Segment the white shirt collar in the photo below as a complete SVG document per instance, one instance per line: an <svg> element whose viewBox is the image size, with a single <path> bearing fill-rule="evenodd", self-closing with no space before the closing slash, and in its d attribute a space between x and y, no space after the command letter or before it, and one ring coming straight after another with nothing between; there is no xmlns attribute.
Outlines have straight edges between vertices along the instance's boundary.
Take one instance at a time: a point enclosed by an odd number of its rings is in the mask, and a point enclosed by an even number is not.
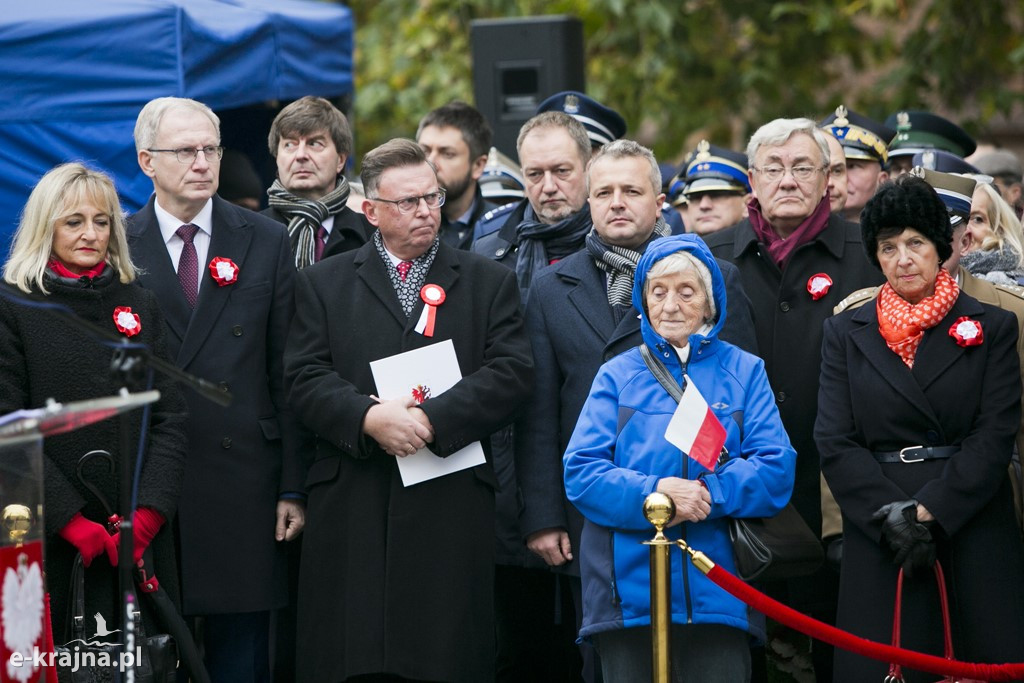
<svg viewBox="0 0 1024 683"><path fill-rule="evenodd" d="M175 235L177 230L185 223L168 212L160 206L159 201L155 199L154 208L161 234L166 245ZM212 197L206 203L190 223L194 225L208 236L212 236Z"/></svg>

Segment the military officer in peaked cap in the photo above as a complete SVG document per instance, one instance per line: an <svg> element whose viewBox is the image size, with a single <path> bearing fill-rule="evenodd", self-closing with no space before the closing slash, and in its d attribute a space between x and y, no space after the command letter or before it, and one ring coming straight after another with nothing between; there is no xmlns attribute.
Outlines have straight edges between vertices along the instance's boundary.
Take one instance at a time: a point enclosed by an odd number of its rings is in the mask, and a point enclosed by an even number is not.
<svg viewBox="0 0 1024 683"><path fill-rule="evenodd" d="M682 177L683 186L682 194L686 199L682 216L688 232L705 235L737 223L747 216L746 204L751 192L748 176L748 160L745 154L711 144L706 140L702 140L689 156L683 168Z"/></svg>
<svg viewBox="0 0 1024 683"><path fill-rule="evenodd" d="M846 156L847 198L842 217L850 221L859 223L861 210L870 198L874 196L877 187L888 179L888 142L896 135L896 131L840 104L833 113L818 124L839 141Z"/></svg>
<svg viewBox="0 0 1024 683"><path fill-rule="evenodd" d="M896 134L889 144L890 174L894 177L907 172L913 167L913 158L914 154L932 149L944 150L962 158L970 156L976 150L976 143L972 137L956 124L938 115L924 111L901 111L889 116L885 122L886 126L896 129Z"/></svg>

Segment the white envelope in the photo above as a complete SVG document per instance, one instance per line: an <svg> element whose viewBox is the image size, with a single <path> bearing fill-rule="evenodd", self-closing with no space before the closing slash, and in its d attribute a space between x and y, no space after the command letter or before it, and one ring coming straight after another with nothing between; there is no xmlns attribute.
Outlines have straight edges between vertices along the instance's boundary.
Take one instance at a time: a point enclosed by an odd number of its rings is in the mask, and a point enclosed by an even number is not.
<svg viewBox="0 0 1024 683"><path fill-rule="evenodd" d="M456 384L462 377L452 340L445 340L434 344L371 362L370 366L377 389L377 394L383 401L411 396L416 388L427 389L431 397L436 397ZM475 442L444 458L438 457L426 447L407 457L396 457L403 483L406 487L485 463L485 456L480 442Z"/></svg>

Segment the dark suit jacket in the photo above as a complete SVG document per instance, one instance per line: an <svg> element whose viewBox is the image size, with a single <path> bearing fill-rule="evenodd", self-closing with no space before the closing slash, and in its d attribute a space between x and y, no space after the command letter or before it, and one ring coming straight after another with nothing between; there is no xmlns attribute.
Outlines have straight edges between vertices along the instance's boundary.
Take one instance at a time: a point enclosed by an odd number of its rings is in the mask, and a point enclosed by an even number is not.
<svg viewBox="0 0 1024 683"><path fill-rule="evenodd" d="M435 335L429 338L413 331L424 305L420 301L407 318L375 246L370 242L359 250L306 267L298 275L296 318L289 335L286 362L289 399L305 426L318 434L316 458L308 476L309 496L298 602L299 680L335 680L366 672L387 672L414 679L473 681L493 679L494 472L490 463L404 488L395 461L361 431L376 390L369 362L451 339L463 377L455 386L421 404L435 431L434 450L444 457L477 440L489 451L488 436L508 422L530 392L534 367L521 315L514 272L481 257L441 244L425 281L442 287L447 297L437 309Z"/></svg>
<svg viewBox="0 0 1024 683"><path fill-rule="evenodd" d="M822 325L842 299L853 291L884 282L883 274L866 258L859 226L832 215L826 228L817 238L796 249L783 272L777 267L759 241L748 219L705 238L715 257L733 262L739 270L744 290L752 303L759 355L763 360L785 428L798 455L796 477L792 501L812 530L821 529L819 457L813 439L813 428L817 405ZM825 295L815 301L807 289L808 280L817 273L826 273L834 282Z"/></svg>
<svg viewBox="0 0 1024 683"><path fill-rule="evenodd" d="M367 242L375 229L366 219L364 215L345 206L336 216L321 258L322 260L334 255L357 249ZM287 226L289 219L274 208L270 207L262 211L261 214Z"/></svg>
<svg viewBox="0 0 1024 683"><path fill-rule="evenodd" d="M526 310L526 318L537 369L534 392L515 431L515 468L523 504L519 526L523 538L537 531L550 528L561 528L569 531L573 552L578 556L583 517L565 496L562 471L562 457L599 368L604 362L642 342L638 315L634 308L616 325L607 297L606 274L598 269L588 252L581 251L543 270L535 279ZM757 353L749 302L743 291L736 268L727 262L720 262L727 289L727 315L721 338L752 353ZM561 568L578 576L578 565L575 560Z"/></svg>
<svg viewBox="0 0 1024 683"><path fill-rule="evenodd" d="M814 432L821 454L821 468L842 510L844 536L838 625L860 636L885 643L891 636L897 568L873 513L883 505L915 498L934 515L933 533L949 586L955 655L963 661L1003 662L1024 660L1024 584L1024 552L1017 531L1006 472L1020 420L1021 383L1017 351L1017 325L1012 313L980 303L963 292L939 325L925 331L911 371L885 343L879 332L876 305L867 305L840 314L825 323L817 422ZM903 600L903 647L942 656L941 627L933 575L908 580ZM885 675L886 665L836 650L836 682L879 680ZM871 452L896 450L913 445L960 447L953 457L919 462L879 464ZM979 346L964 348L948 332L962 315L980 323L984 339Z"/></svg>
<svg viewBox="0 0 1024 683"><path fill-rule="evenodd" d="M169 356L185 371L221 385L233 393L233 403L225 409L187 389L189 449L179 513L183 604L186 615L267 610L285 603L283 549L274 539L275 512L280 493L303 491L304 467L296 453L296 426L285 400L283 385L283 355L287 330L293 314L294 267L286 232L277 222L213 197L213 228L208 257L228 257L240 267L237 283L221 287L208 274L207 264L199 264L203 277L194 311L188 306L156 220L153 199L128 221L128 240L133 260L141 269L140 284L156 292L167 323Z"/></svg>

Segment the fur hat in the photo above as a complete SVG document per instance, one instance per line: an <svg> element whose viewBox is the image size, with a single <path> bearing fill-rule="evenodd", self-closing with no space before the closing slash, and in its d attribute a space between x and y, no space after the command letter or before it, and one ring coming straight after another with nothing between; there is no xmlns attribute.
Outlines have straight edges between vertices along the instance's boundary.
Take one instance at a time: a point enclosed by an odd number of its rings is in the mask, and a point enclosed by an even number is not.
<svg viewBox="0 0 1024 683"><path fill-rule="evenodd" d="M946 207L934 189L924 179L909 175L902 175L896 181L883 184L865 206L861 215L861 226L864 248L869 259L875 266L881 269L877 254L879 234L884 237L902 232L906 228L914 228L933 243L938 253L940 263L946 261L952 254L952 229Z"/></svg>

